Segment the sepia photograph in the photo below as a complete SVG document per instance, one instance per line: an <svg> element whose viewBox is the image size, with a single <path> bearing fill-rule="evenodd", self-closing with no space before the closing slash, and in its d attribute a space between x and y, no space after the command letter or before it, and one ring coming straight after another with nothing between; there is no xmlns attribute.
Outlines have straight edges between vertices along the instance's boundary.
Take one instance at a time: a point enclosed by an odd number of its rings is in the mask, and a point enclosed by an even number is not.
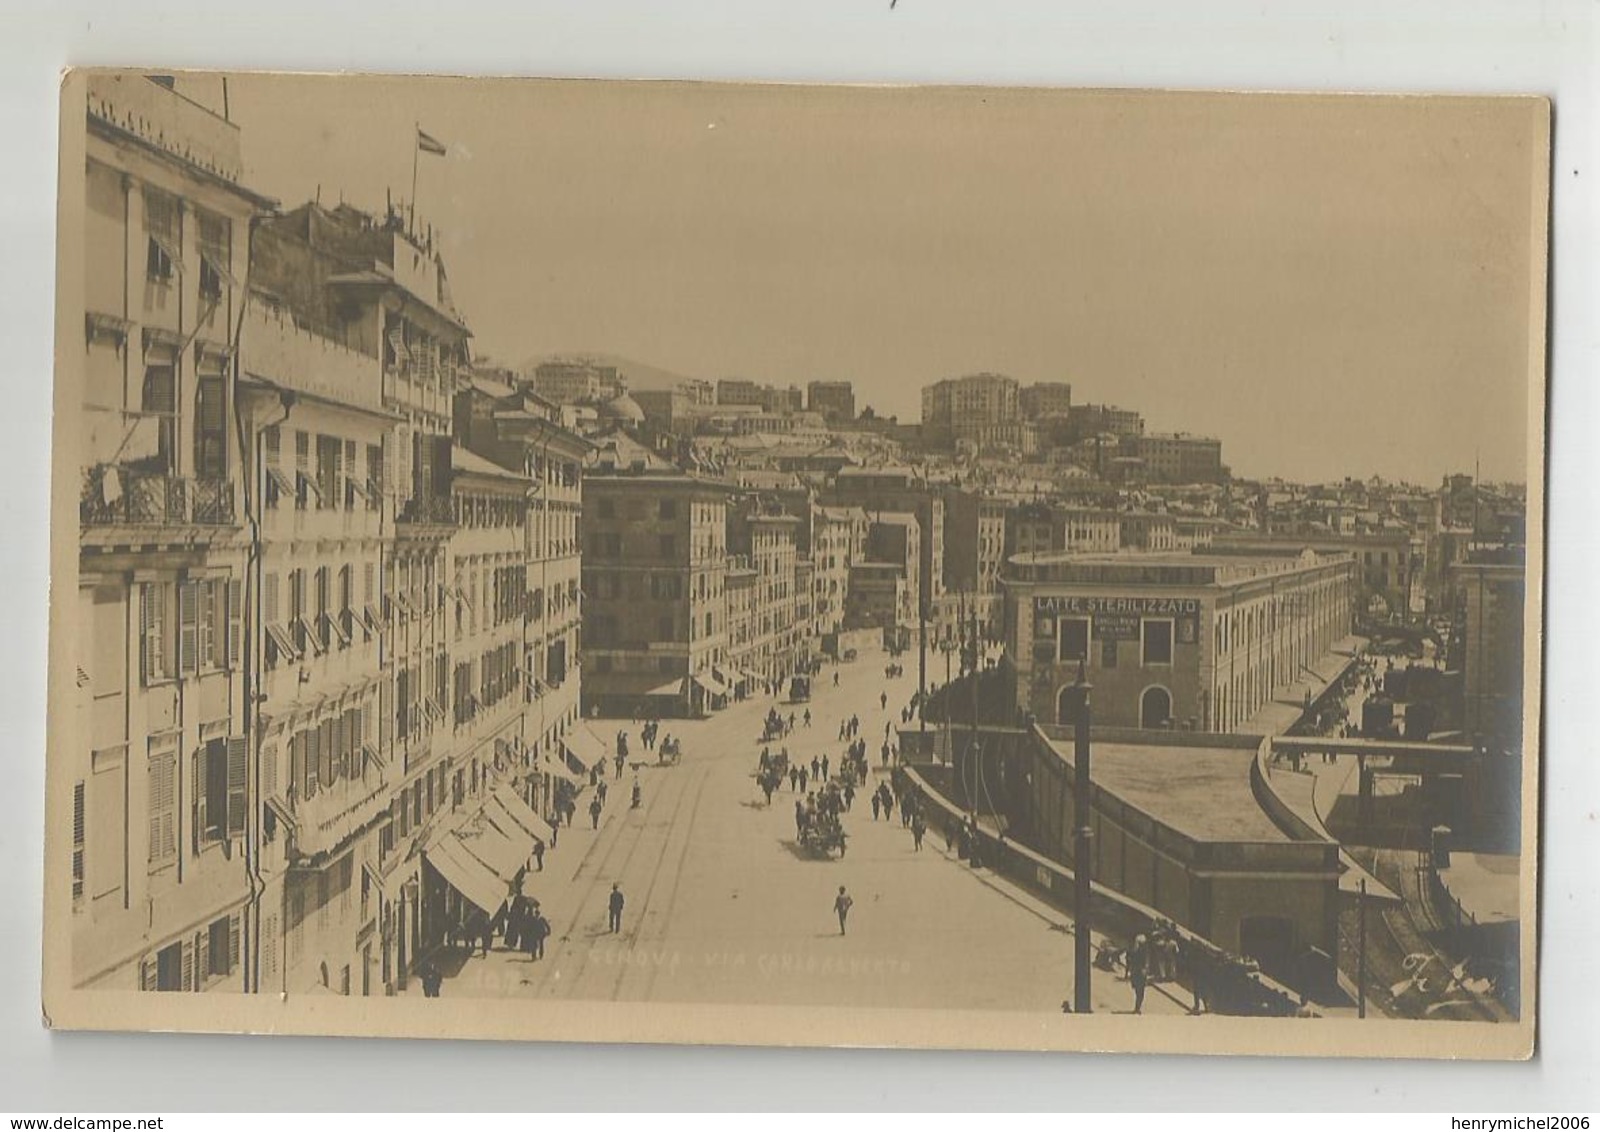
<svg viewBox="0 0 1600 1132"><path fill-rule="evenodd" d="M43 1011L54 1028L579 1041L1517 1059L1535 1051L1550 102L1534 97L1260 94L942 86L852 86L75 69L62 82L53 449Z"/></svg>

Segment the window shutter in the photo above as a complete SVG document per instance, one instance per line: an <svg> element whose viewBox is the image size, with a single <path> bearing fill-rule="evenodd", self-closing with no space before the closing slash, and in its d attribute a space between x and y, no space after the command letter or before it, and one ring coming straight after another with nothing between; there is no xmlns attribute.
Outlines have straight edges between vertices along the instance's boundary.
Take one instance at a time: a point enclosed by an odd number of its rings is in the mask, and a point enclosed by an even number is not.
<svg viewBox="0 0 1600 1132"><path fill-rule="evenodd" d="M305 754L304 733L295 733L289 740L290 761L289 774L289 786L301 797L305 797Z"/></svg>
<svg viewBox="0 0 1600 1132"><path fill-rule="evenodd" d="M198 855L204 829L207 825L206 804L207 796L205 747L197 749L192 755L193 806L192 811L192 840L195 854Z"/></svg>
<svg viewBox="0 0 1600 1132"><path fill-rule="evenodd" d="M262 765L263 795L267 797L278 796L278 769L279 749L277 743L263 745L261 757Z"/></svg>
<svg viewBox="0 0 1600 1132"><path fill-rule="evenodd" d="M197 609L196 651L196 671L216 667L216 629L218 624L217 595L214 580L202 580L194 584Z"/></svg>
<svg viewBox="0 0 1600 1132"><path fill-rule="evenodd" d="M229 918L227 953L225 966L228 974L238 970L242 963L241 946L242 914L236 911Z"/></svg>
<svg viewBox="0 0 1600 1132"><path fill-rule="evenodd" d="M73 855L72 862L73 896L75 900L83 895L85 876L85 782L79 782L74 784L73 799Z"/></svg>
<svg viewBox="0 0 1600 1132"><path fill-rule="evenodd" d="M313 797L317 792L319 784L318 772L320 755L319 750L320 732L314 727L303 732L303 752L302 757L304 777L302 796L306 798Z"/></svg>
<svg viewBox="0 0 1600 1132"><path fill-rule="evenodd" d="M332 720L326 719L319 725L318 744L318 769L321 786L332 787L334 780L334 728Z"/></svg>
<svg viewBox="0 0 1600 1132"><path fill-rule="evenodd" d="M196 582L184 582L179 584L179 663L181 672L192 673L197 671L198 598Z"/></svg>
<svg viewBox="0 0 1600 1132"><path fill-rule="evenodd" d="M165 588L163 583L146 583L141 588L142 673L146 686L165 676L163 651L164 609Z"/></svg>
<svg viewBox="0 0 1600 1132"><path fill-rule="evenodd" d="M153 991L157 989L157 961L155 956L146 956L140 960L139 983L139 990L144 991Z"/></svg>
<svg viewBox="0 0 1600 1132"><path fill-rule="evenodd" d="M246 784L247 780L248 742L245 737L228 737L226 758L227 776L227 811L226 832L229 837L243 836L245 830L248 800Z"/></svg>
<svg viewBox="0 0 1600 1132"><path fill-rule="evenodd" d="M192 940L186 939L181 942L181 957L180 990L196 990L195 967L195 948Z"/></svg>
<svg viewBox="0 0 1600 1132"><path fill-rule="evenodd" d="M194 944L195 963L193 990L203 990L211 974L210 937L210 930L203 930L196 934Z"/></svg>
<svg viewBox="0 0 1600 1132"><path fill-rule="evenodd" d="M279 624L279 576L275 573L267 573L264 577L263 583L262 606L262 620L264 624L270 625Z"/></svg>
<svg viewBox="0 0 1600 1132"><path fill-rule="evenodd" d="M230 669L238 669L242 661L243 633L243 601L242 584L239 579L231 579L226 582L227 598L227 664Z"/></svg>

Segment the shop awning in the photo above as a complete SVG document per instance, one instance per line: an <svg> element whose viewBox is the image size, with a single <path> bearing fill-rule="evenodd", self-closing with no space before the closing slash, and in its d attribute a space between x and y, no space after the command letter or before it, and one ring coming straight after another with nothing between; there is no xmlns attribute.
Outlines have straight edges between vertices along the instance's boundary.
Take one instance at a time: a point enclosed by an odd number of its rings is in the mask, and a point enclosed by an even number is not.
<svg viewBox="0 0 1600 1132"><path fill-rule="evenodd" d="M490 917L496 915L508 894L506 883L494 874L487 866L467 852L453 835L448 835L425 850L425 858L456 891Z"/></svg>
<svg viewBox="0 0 1600 1132"><path fill-rule="evenodd" d="M718 696L726 696L730 693L727 685L709 673L694 675L693 680L709 693Z"/></svg>
<svg viewBox="0 0 1600 1132"><path fill-rule="evenodd" d="M577 724L572 727L562 739L562 745L584 771L604 763L609 753L606 745L582 724Z"/></svg>
<svg viewBox="0 0 1600 1132"><path fill-rule="evenodd" d="M741 670L743 677L748 684L755 685L761 685L765 683L765 679L758 675L747 670Z"/></svg>
<svg viewBox="0 0 1600 1132"><path fill-rule="evenodd" d="M551 755L546 755L538 765L540 769L576 787L584 785L583 780L561 761Z"/></svg>
<svg viewBox="0 0 1600 1132"><path fill-rule="evenodd" d="M524 803L520 797L511 788L500 788L495 791L486 809L491 810L495 806L505 813L506 817L527 833L548 845L554 840L554 834L549 824Z"/></svg>
<svg viewBox="0 0 1600 1132"><path fill-rule="evenodd" d="M508 823L509 829L501 829L481 810L472 820L457 830L455 835L462 847L485 864L507 885L514 881L518 872L524 868L532 852L533 836Z"/></svg>

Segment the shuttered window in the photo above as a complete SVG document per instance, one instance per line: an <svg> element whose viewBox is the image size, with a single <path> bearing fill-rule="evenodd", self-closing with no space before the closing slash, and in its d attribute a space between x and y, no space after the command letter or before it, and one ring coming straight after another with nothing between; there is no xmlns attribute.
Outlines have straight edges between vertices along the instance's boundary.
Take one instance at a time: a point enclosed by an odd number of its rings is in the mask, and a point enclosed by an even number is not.
<svg viewBox="0 0 1600 1132"><path fill-rule="evenodd" d="M178 652L181 671L185 673L197 672L198 612L199 601L196 582L183 582L178 585L179 603L179 641Z"/></svg>
<svg viewBox="0 0 1600 1132"><path fill-rule="evenodd" d="M72 894L75 902L83 897L85 879L85 801L86 786L83 781L75 783L73 791L72 848Z"/></svg>
<svg viewBox="0 0 1600 1132"><path fill-rule="evenodd" d="M248 808L247 778L248 756L248 742L243 736L229 737L226 743L226 831L229 838L242 837L245 831Z"/></svg>
<svg viewBox="0 0 1600 1132"><path fill-rule="evenodd" d="M141 621L140 625L141 647L141 675L146 686L168 678L166 640L166 587L164 583L145 583L140 588Z"/></svg>
<svg viewBox="0 0 1600 1132"><path fill-rule="evenodd" d="M243 612L243 588L241 579L230 579L225 582L226 596L227 636L227 665L230 670L238 670L242 664L244 627Z"/></svg>
<svg viewBox="0 0 1600 1132"><path fill-rule="evenodd" d="M170 863L176 856L177 751L167 742L162 748L152 751L148 763L148 798L149 832L148 861L153 870Z"/></svg>

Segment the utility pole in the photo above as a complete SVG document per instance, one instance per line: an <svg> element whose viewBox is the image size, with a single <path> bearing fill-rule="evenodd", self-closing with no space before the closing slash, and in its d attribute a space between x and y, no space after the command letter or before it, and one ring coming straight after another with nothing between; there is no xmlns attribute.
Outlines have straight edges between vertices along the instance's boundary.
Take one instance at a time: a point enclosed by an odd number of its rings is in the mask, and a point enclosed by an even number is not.
<svg viewBox="0 0 1600 1132"><path fill-rule="evenodd" d="M1092 951L1090 905L1092 894L1090 774L1091 685L1086 681L1085 663L1081 658L1078 677L1072 688L1072 718L1074 725L1074 934L1075 952L1074 975L1074 1014L1092 1014L1091 978L1092 974Z"/></svg>
<svg viewBox="0 0 1600 1132"><path fill-rule="evenodd" d="M1367 888L1365 878L1361 878L1358 883L1358 962L1357 991L1358 1019L1366 1019L1366 894Z"/></svg>
<svg viewBox="0 0 1600 1132"><path fill-rule="evenodd" d="M927 603L919 598L919 686L917 711L920 734L925 734L926 730L925 714L927 691L926 673L927 661L927 622L928 612Z"/></svg>

